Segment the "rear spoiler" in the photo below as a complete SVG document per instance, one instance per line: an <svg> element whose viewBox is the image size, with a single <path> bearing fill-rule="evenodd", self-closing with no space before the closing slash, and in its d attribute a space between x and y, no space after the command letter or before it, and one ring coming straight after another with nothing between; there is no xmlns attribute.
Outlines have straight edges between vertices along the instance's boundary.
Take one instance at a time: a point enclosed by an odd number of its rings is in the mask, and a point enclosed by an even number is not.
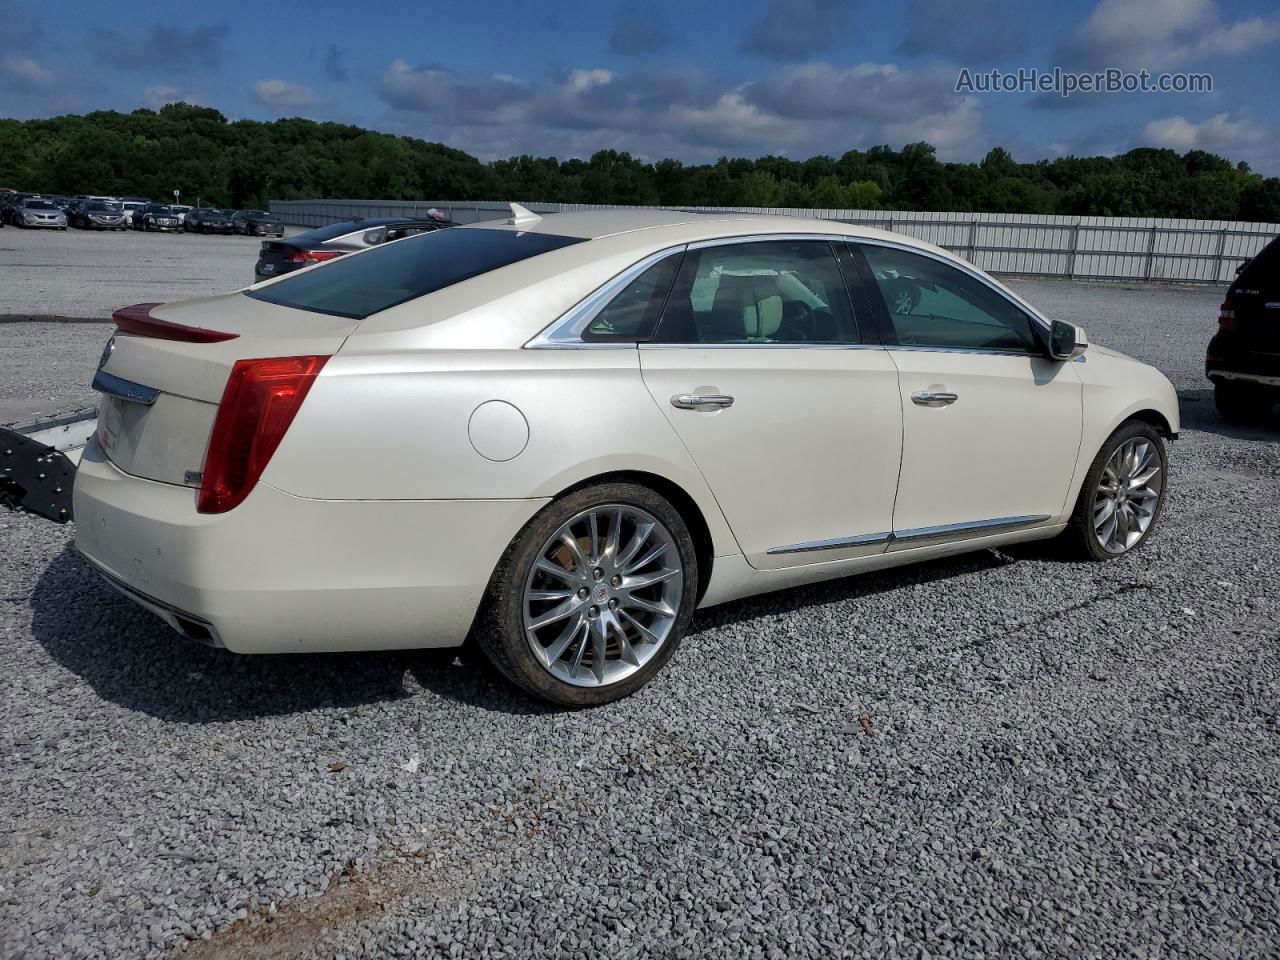
<svg viewBox="0 0 1280 960"><path fill-rule="evenodd" d="M141 303L119 309L111 316L119 332L167 340L198 343L221 342L237 338L238 334L211 330L206 328L187 326L155 318L151 314L151 310L162 304L156 303Z"/></svg>

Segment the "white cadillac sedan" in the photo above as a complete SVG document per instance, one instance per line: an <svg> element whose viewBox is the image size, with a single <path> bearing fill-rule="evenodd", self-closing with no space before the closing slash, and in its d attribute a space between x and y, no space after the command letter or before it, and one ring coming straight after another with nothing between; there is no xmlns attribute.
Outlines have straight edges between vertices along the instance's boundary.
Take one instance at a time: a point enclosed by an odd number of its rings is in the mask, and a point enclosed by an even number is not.
<svg viewBox="0 0 1280 960"><path fill-rule="evenodd" d="M794 218L623 211L536 216L514 206L512 218L408 238L220 297L122 309L93 385L104 394L98 430L79 466L74 499L78 549L112 584L188 637L243 653L444 647L472 639L507 677L532 694L565 705L600 704L637 691L674 655L695 608L809 582L1062 534L1083 559L1107 560L1142 546L1159 517L1166 487L1166 442L1180 430L1175 390L1156 369L1088 343L1078 327L1049 319L997 281L939 248L893 233Z"/></svg>

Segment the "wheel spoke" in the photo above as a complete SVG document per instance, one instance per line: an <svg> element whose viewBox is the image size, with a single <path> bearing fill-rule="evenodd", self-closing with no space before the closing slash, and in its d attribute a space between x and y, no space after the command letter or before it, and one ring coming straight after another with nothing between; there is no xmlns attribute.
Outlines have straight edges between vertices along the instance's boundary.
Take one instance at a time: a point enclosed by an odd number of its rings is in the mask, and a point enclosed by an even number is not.
<svg viewBox="0 0 1280 960"><path fill-rule="evenodd" d="M604 683L609 623L611 619L607 614L602 614L589 621L589 628L592 636L593 646L593 652L591 668L598 683Z"/></svg>
<svg viewBox="0 0 1280 960"><path fill-rule="evenodd" d="M633 577L624 577L622 588L629 590L640 590L664 582L680 575L681 571L677 569L664 568L657 571Z"/></svg>
<svg viewBox="0 0 1280 960"><path fill-rule="evenodd" d="M626 549L620 554L615 562L615 568L625 569L635 557L648 539L654 528L654 524L646 523L637 526L636 531Z"/></svg>
<svg viewBox="0 0 1280 960"><path fill-rule="evenodd" d="M569 590L531 590L526 593L526 601L538 601L545 602L558 601L567 599L573 595L573 591Z"/></svg>
<svg viewBox="0 0 1280 960"><path fill-rule="evenodd" d="M535 564L535 570L557 579L564 583L573 584L581 582L584 577L544 558L540 558Z"/></svg>
<svg viewBox="0 0 1280 960"><path fill-rule="evenodd" d="M621 510L614 510L610 517L610 524L602 559L610 564L616 566L616 559L621 534L622 514Z"/></svg>
<svg viewBox="0 0 1280 960"><path fill-rule="evenodd" d="M657 545L651 549L640 559L635 561L627 566L623 570L623 574L630 574L637 570L641 570L666 552L667 548L667 544L663 543Z"/></svg>
<svg viewBox="0 0 1280 960"><path fill-rule="evenodd" d="M600 552L598 548L599 541L598 522L598 517L597 513L593 511L590 515L588 520L590 541L590 563L593 567L598 564L600 557Z"/></svg>
<svg viewBox="0 0 1280 960"><path fill-rule="evenodd" d="M581 631L587 619L580 613L578 619L566 626L560 635L553 643L544 650L545 663L549 665L559 660L573 642L577 635Z"/></svg>
<svg viewBox="0 0 1280 960"><path fill-rule="evenodd" d="M1110 499L1106 499L1098 504L1098 508L1095 513L1095 528L1100 528L1105 522L1113 517L1116 507L1114 500Z"/></svg>
<svg viewBox="0 0 1280 960"><path fill-rule="evenodd" d="M550 624L555 623L571 615L581 606L581 602L574 600L569 600L558 605L549 611L529 620L529 628L536 631Z"/></svg>
<svg viewBox="0 0 1280 960"><path fill-rule="evenodd" d="M574 561L576 570L581 572L581 576L585 577L588 573L589 564L582 552L581 547L577 539L573 536L571 532L566 530L562 533L560 541L569 551Z"/></svg>
<svg viewBox="0 0 1280 960"><path fill-rule="evenodd" d="M661 617L674 617L674 610L662 602L656 602L632 595L628 595L622 602L623 606L657 615Z"/></svg>

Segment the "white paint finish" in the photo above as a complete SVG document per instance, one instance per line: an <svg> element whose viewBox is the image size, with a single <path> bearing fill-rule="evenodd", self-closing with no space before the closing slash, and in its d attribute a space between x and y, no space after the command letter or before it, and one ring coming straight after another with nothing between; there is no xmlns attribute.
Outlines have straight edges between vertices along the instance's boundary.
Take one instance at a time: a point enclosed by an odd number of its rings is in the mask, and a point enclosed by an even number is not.
<svg viewBox="0 0 1280 960"><path fill-rule="evenodd" d="M889 350L900 376L904 441L901 474L893 520L894 531L1015 516L1045 515L1055 518L1062 515L1081 440L1081 385L1074 365L1036 357L924 350ZM919 406L910 399L916 391L953 392L959 398L948 406Z"/></svg>
<svg viewBox="0 0 1280 960"><path fill-rule="evenodd" d="M901 421L896 370L883 349L683 347L652 346L639 349L645 385L708 481L749 563L763 569L883 552L884 543L846 547L819 553L767 554L772 547L889 531L901 443ZM725 409L680 410L670 403L670 397L687 393L732 395L733 405Z"/></svg>
<svg viewBox="0 0 1280 960"><path fill-rule="evenodd" d="M468 423L468 435L473 448L485 459L496 462L505 462L513 459L523 452L529 441L529 430L527 422L518 408L502 400L491 400L480 405L473 412Z"/></svg>

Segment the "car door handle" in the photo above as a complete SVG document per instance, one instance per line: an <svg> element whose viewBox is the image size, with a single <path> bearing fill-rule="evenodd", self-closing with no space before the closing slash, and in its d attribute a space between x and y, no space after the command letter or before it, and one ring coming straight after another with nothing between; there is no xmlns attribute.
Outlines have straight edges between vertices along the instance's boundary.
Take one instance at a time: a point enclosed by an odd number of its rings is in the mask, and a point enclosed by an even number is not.
<svg viewBox="0 0 1280 960"><path fill-rule="evenodd" d="M911 394L911 400L916 404L921 406L938 407L949 405L957 401L959 395L949 392L919 391Z"/></svg>
<svg viewBox="0 0 1280 960"><path fill-rule="evenodd" d="M670 401L673 406L680 409L698 409L711 407L720 408L732 407L735 397L721 394L682 394L673 396Z"/></svg>

